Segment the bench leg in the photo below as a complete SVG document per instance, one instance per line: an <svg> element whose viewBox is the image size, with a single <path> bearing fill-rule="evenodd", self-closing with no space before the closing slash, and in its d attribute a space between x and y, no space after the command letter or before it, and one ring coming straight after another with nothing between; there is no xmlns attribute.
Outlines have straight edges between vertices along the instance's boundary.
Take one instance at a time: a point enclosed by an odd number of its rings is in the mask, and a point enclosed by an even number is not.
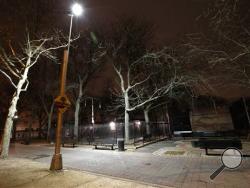
<svg viewBox="0 0 250 188"><path fill-rule="evenodd" d="M208 155L208 148L205 148L205 154Z"/></svg>

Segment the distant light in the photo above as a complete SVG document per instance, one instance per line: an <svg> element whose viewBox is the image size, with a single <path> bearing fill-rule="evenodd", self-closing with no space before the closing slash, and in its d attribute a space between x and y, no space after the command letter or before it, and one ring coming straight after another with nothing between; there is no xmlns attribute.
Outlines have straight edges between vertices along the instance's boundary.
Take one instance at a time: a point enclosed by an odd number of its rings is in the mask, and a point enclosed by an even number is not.
<svg viewBox="0 0 250 188"><path fill-rule="evenodd" d="M116 130L116 126L115 122L111 121L113 122L110 122L109 124L111 131L112 131Z"/></svg>
<svg viewBox="0 0 250 188"><path fill-rule="evenodd" d="M135 121L136 126L137 125L141 125L141 123L138 119L137 121Z"/></svg>
<svg viewBox="0 0 250 188"><path fill-rule="evenodd" d="M13 119L18 119L18 115L17 111L16 111L13 117Z"/></svg>
<svg viewBox="0 0 250 188"><path fill-rule="evenodd" d="M77 3L75 3L72 7L72 12L75 16L79 16L83 13L83 9L81 5Z"/></svg>
<svg viewBox="0 0 250 188"><path fill-rule="evenodd" d="M135 126L138 128L140 128L141 123L138 119L136 122L135 120Z"/></svg>

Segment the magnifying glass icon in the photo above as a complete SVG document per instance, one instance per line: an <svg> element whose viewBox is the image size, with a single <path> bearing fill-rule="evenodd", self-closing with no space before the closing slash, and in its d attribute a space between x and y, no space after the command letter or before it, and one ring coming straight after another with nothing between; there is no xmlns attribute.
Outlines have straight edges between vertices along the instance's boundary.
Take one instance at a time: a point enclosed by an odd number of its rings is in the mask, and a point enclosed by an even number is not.
<svg viewBox="0 0 250 188"><path fill-rule="evenodd" d="M222 164L210 177L211 181L212 180L217 176L226 168L231 169L235 169L239 167L241 165L242 161L242 154L238 149L234 148L227 148L223 153L221 157Z"/></svg>

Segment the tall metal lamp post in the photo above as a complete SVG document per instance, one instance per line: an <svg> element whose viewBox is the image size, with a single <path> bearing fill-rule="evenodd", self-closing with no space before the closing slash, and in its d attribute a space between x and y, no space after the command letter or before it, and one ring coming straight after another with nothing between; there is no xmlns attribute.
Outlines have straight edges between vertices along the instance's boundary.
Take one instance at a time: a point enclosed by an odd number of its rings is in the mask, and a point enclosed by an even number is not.
<svg viewBox="0 0 250 188"><path fill-rule="evenodd" d="M69 53L71 39L71 35L73 18L75 16L79 16L81 15L83 11L82 7L78 4L74 4L72 7L72 11L70 15L71 19L70 21L70 25L67 50L66 48L64 51L63 63L61 66L60 88L60 92L59 96L55 98L55 104L58 109L57 118L56 138L55 147L55 152L52 159L51 163L50 170L61 170L63 167L62 163L61 146L62 133L63 117L63 113L67 110L70 105L70 102L68 98L65 93L66 77L67 73L67 69Z"/></svg>

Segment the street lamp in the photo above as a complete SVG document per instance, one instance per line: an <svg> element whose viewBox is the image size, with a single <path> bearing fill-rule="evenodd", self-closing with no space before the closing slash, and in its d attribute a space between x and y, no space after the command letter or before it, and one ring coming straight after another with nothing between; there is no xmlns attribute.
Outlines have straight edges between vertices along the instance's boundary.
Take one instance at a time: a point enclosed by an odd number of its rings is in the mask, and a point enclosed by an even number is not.
<svg viewBox="0 0 250 188"><path fill-rule="evenodd" d="M72 7L71 10L72 8L72 12L75 16L79 16L83 13L83 9L81 5L77 3L75 3L75 5L74 3Z"/></svg>
<svg viewBox="0 0 250 188"><path fill-rule="evenodd" d="M63 168L62 161L62 156L60 152L61 150L62 127L63 121L63 113L69 108L70 104L70 102L68 98L65 93L66 77L67 73L67 69L69 53L71 39L71 35L73 19L74 16L79 16L81 15L83 11L82 7L78 4L76 2L71 8L72 13L70 15L71 19L70 20L70 25L68 41L68 45L67 49L64 50L64 53L63 62L61 66L60 89L60 93L58 97L57 96L55 100L55 104L58 109L57 116L57 125L56 134L55 151L51 163L50 170L60 170Z"/></svg>

